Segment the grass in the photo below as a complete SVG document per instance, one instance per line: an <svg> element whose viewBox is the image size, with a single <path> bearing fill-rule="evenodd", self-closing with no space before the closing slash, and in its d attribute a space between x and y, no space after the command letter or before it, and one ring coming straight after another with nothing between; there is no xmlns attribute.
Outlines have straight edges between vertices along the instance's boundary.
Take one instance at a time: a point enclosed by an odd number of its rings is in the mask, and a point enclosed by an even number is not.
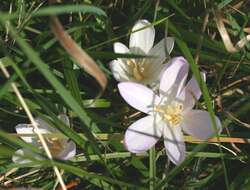
<svg viewBox="0 0 250 190"><path fill-rule="evenodd" d="M2 0L0 7L0 62L10 73L8 80L1 70L0 75L0 188L5 189L19 187L34 187L47 190L54 189L60 189L53 167L58 167L67 189L183 189L187 190L202 189L249 189L249 144L250 134L249 105L250 47L249 42L236 52L228 52L221 37L214 18L219 11L225 19L225 27L233 46L249 34L249 3L242 1L232 1L228 0L212 1L171 0L165 1L102 1L98 0L88 1L79 0L71 1L63 1L55 5L50 5L44 1L12 1ZM215 114L221 119L223 126L222 137L216 136L209 142L198 142L190 137L186 137L187 153L187 159L178 167L170 163L164 151L163 141L158 142L149 152L136 155L126 151L122 143L124 133L129 125L143 116L130 107L120 96L117 87L117 82L113 77L109 67L109 62L118 57L138 57L138 55L120 54L113 53L113 43L118 41L128 44L129 35L134 24L139 19L148 19L156 29L156 42L160 41L166 34L175 38L175 45L171 57L183 55L188 61L192 72L200 83L203 95L196 107L208 110L213 119ZM45 159L41 161L34 160L28 164L17 164L12 162L12 155L17 149L24 147L44 155L41 150L21 140L15 133L15 126L20 123L30 123L26 114L12 88L14 81L34 117L41 117L77 144L77 154L74 159L66 161ZM56 39L49 25L50 15L57 15L68 33L76 43L92 57L108 79L108 85L103 93L98 82L83 69L77 66L77 62L67 53ZM67 112L70 119L71 129L57 118L58 113ZM199 73L203 69L207 74L207 83L201 82Z"/></svg>

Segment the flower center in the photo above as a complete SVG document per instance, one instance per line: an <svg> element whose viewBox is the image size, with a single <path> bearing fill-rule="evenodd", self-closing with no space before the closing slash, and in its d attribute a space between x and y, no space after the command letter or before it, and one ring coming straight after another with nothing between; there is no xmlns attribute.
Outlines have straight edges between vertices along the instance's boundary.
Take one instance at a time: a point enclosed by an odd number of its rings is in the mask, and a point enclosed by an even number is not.
<svg viewBox="0 0 250 190"><path fill-rule="evenodd" d="M46 138L46 144L48 145L49 149L50 150L52 155L55 156L57 156L64 148L64 147L60 140L56 137L50 137L52 138L48 137L50 138ZM37 140L38 144L41 145L41 141L39 140Z"/></svg>
<svg viewBox="0 0 250 190"><path fill-rule="evenodd" d="M132 68L133 76L137 81L142 81L144 77L143 72L144 74L145 68L144 66L143 68L143 61L141 65L141 63L138 63L130 59L128 60L127 61L127 65L128 65Z"/></svg>
<svg viewBox="0 0 250 190"><path fill-rule="evenodd" d="M173 103L166 105L159 105L154 108L155 112L159 113L162 118L166 121L170 123L171 126L176 126L182 122L183 118L182 114L183 108L183 104L182 104L178 102L173 102Z"/></svg>

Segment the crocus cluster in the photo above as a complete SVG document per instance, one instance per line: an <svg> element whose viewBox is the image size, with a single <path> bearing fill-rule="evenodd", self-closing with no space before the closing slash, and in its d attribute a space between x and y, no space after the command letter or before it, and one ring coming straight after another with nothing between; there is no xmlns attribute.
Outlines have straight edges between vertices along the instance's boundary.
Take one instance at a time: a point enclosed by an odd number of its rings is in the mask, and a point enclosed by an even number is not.
<svg viewBox="0 0 250 190"><path fill-rule="evenodd" d="M175 164L180 164L185 158L185 146L183 132L202 140L205 140L217 133L220 133L222 129L220 120L215 116L215 126L213 126L212 121L208 112L203 110L194 109L196 103L201 95L201 91L195 78L193 77L187 82L189 67L188 62L182 57L176 57L170 60L170 54L174 46L174 39L170 37L163 38L154 46L155 30L151 23L146 20L139 20L132 29L129 42L129 49L123 44L118 42L114 44L114 51L117 53L137 55L138 58L119 58L110 62L110 67L114 77L119 82L118 87L120 94L129 105L147 115L130 125L125 133L124 144L127 150L133 153L139 153L147 151L154 146L159 139L163 137L166 153L171 161ZM44 135L47 144L53 157L63 160L68 160L75 156L76 152L76 146L74 142L64 138L53 137L53 134L60 134L60 132L38 117L36 120L39 126L39 132ZM36 132L32 125L28 124L20 124L16 126L16 130L23 140L42 149L41 143L37 137ZM12 158L13 162L20 163L27 163L31 161L24 155L28 155L37 159L43 159L40 155L33 153L26 149L18 149ZM69 118L64 114L57 116L69 126ZM205 73L201 72L201 77L205 82Z"/></svg>
<svg viewBox="0 0 250 190"><path fill-rule="evenodd" d="M147 115L130 125L125 133L124 142L126 149L133 153L139 153L144 152L152 148L159 139L163 137L166 153L171 161L175 164L180 164L185 158L185 151L186 149L183 136L183 132L199 139L205 140L217 133L220 133L222 129L220 120L215 116L216 125L213 126L212 121L208 112L194 108L196 101L201 97L201 91L195 78L193 76L187 83L186 81L188 76L189 66L188 62L182 57L175 57L167 64L163 64L166 57L172 50L174 42L172 38L163 39L157 45L152 48L155 34L154 29L147 20L139 20L133 28L132 32L144 27L149 26L145 29L131 34L130 39L130 50L124 45L120 43L114 43L114 49L116 53L132 53L144 55L154 55L154 58L134 59L118 59L111 62L111 69L115 78L119 81L118 88L121 95L129 105ZM149 88L151 84L159 81L158 89ZM205 82L205 73L201 73L201 77Z"/></svg>

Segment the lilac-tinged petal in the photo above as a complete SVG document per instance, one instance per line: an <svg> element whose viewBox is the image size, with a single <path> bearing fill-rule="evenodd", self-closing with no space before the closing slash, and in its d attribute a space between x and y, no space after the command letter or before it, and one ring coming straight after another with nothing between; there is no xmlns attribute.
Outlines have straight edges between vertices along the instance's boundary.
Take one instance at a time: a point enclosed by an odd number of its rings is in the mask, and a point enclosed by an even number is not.
<svg viewBox="0 0 250 190"><path fill-rule="evenodd" d="M139 153L144 152L150 149L159 139L162 135L162 128L164 124L163 124L161 120L157 120L154 116L147 116L141 119L140 119L131 125L127 130L125 134L124 140L124 144L128 151L135 153Z"/></svg>
<svg viewBox="0 0 250 190"><path fill-rule="evenodd" d="M176 90L176 93L182 89L185 82L185 80L188 74L188 70L189 66L186 60L182 57L177 57L172 59L170 64L166 70L164 72L161 79L160 86L160 93L164 95L166 93L171 93L171 91Z"/></svg>
<svg viewBox="0 0 250 190"><path fill-rule="evenodd" d="M181 163L185 158L185 151L186 149L185 144L183 138L183 134L180 126L169 126L165 124L163 131L164 143L166 150L166 152L171 162L172 162L177 165Z"/></svg>
<svg viewBox="0 0 250 190"><path fill-rule="evenodd" d="M146 55L153 46L155 35L155 30L153 26L149 26L151 23L146 20L139 20L134 26L132 29L133 34L131 32L129 46L131 51L136 54L141 54L142 52ZM136 32L133 31L138 31ZM148 26L150 27L147 27ZM145 28L146 27L148 28ZM143 28L145 29L142 29ZM143 30L140 30L141 29Z"/></svg>
<svg viewBox="0 0 250 190"><path fill-rule="evenodd" d="M190 110L194 107L196 102L198 101L201 95L201 91L198 83L194 76L189 80L189 81L183 90L182 93L185 93L184 108L185 111L189 111ZM201 78L205 83L206 77L206 76L204 72L201 72Z"/></svg>
<svg viewBox="0 0 250 190"><path fill-rule="evenodd" d="M213 135L216 134L216 133L212 124L212 121L208 112L207 111L197 110L191 110L184 115L184 120L182 124L182 127L185 132L190 135L202 140L206 140ZM220 134L222 130L222 126L220 121L218 117L215 117L218 130L218 134Z"/></svg>
<svg viewBox="0 0 250 190"><path fill-rule="evenodd" d="M62 160L68 160L72 158L76 155L76 144L72 141L68 141L70 142L66 142L65 146L64 144L65 147L56 157Z"/></svg>
<svg viewBox="0 0 250 190"><path fill-rule="evenodd" d="M153 91L145 86L137 83L131 82L123 82L118 84L118 88L121 95L128 104L138 110L145 113L148 113L152 111L153 105L159 102L159 97L156 95L155 95Z"/></svg>
<svg viewBox="0 0 250 190"><path fill-rule="evenodd" d="M185 88L186 88L187 91L191 94L193 95L196 100L199 100L201 95L201 91L197 80L196 80L194 76L188 81L188 82ZM201 78L205 83L206 79L206 74L203 72L201 72Z"/></svg>
<svg viewBox="0 0 250 190"><path fill-rule="evenodd" d="M196 98L197 101L199 99L201 95L201 91L198 83L195 77L193 76L189 81L186 86L185 89ZM205 83L206 78L206 74L203 72L199 73L201 74L201 78Z"/></svg>
<svg viewBox="0 0 250 190"><path fill-rule="evenodd" d="M193 95L184 89L180 94L179 96L183 96L184 94L185 99L184 97L183 106L184 111L183 112L185 113L190 111L195 106L197 99L193 96L195 95Z"/></svg>
<svg viewBox="0 0 250 190"><path fill-rule="evenodd" d="M113 60L110 64L110 68L114 77L117 81L122 82L129 81L129 76L127 74L127 68L125 64L119 59L120 60Z"/></svg>

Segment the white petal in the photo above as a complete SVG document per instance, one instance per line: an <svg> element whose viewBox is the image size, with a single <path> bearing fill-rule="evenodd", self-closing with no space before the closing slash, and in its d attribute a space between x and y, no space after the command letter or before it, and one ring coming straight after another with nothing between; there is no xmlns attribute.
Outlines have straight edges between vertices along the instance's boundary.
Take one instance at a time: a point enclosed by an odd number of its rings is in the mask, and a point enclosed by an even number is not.
<svg viewBox="0 0 250 190"><path fill-rule="evenodd" d="M153 58L148 58L149 60L149 64L148 64L144 74L145 76L145 78L143 82L144 84L148 84L152 86L158 84L159 84L161 78L164 70L170 65L168 64L162 64L167 60L168 56L168 53L165 52L170 50L166 50L168 40L163 39L150 50L149 55L153 56Z"/></svg>
<svg viewBox="0 0 250 190"><path fill-rule="evenodd" d="M166 41L167 40L163 39L155 45L149 52L149 55L152 56L153 56L151 63L152 63L152 67L153 67L157 64L161 64L167 59L168 55L166 53L166 48L165 43L166 45Z"/></svg>
<svg viewBox="0 0 250 190"><path fill-rule="evenodd" d="M12 160L14 163L23 164L31 162L29 159L24 158L25 150L24 149L20 149L16 151L12 157Z"/></svg>
<svg viewBox="0 0 250 190"><path fill-rule="evenodd" d="M72 141L68 141L70 142L65 142L67 143L64 150L57 155L56 157L62 160L68 160L72 158L76 155L76 144Z"/></svg>
<svg viewBox="0 0 250 190"><path fill-rule="evenodd" d="M167 68L167 65L165 64L151 64L145 73L145 78L142 82L144 83L142 84L149 84L151 87L155 85L159 86L156 88L158 89L159 87L160 79L162 75L164 72L165 68Z"/></svg>
<svg viewBox="0 0 250 190"><path fill-rule="evenodd" d="M189 66L186 60L182 57L177 57L172 59L170 64L166 70L164 72L161 79L160 86L160 93L164 95L164 94L169 93L167 94L172 93L173 89L174 91L175 89L176 93L181 90L184 84L188 74L188 70Z"/></svg>
<svg viewBox="0 0 250 190"><path fill-rule="evenodd" d="M148 27L146 26L149 26L151 23L146 20L139 20L134 26L132 29L132 32L134 32L134 33L131 33L130 38L129 46L131 51L133 51L133 53L140 54L143 52L146 55L153 46L155 35L155 30L153 26ZM140 31L135 32L137 30L138 30ZM145 28L143 27L147 27L147 28ZM142 29L143 30L139 30L140 29Z"/></svg>
<svg viewBox="0 0 250 190"><path fill-rule="evenodd" d="M127 46L119 42L115 42L117 43L114 43L113 47L114 45L114 49L115 53L127 54L131 52L130 51L127 47Z"/></svg>
<svg viewBox="0 0 250 190"><path fill-rule="evenodd" d="M70 126L70 122L68 116L67 115L63 113L64 114L60 114L59 113L58 118L62 121L67 125Z"/></svg>
<svg viewBox="0 0 250 190"><path fill-rule="evenodd" d="M160 41L149 51L149 55L151 55L155 57L156 57L153 61L153 63L160 63L158 62L162 63L167 57L168 59L168 57L172 51L174 46L174 38L172 37L166 37L168 38L164 38Z"/></svg>
<svg viewBox="0 0 250 190"><path fill-rule="evenodd" d="M144 152L151 148L159 139L162 135L162 126L163 126L162 122L158 120L153 116L147 116L141 119L140 119L131 125L127 130L125 134L124 141L125 146L130 152L137 153Z"/></svg>
<svg viewBox="0 0 250 190"><path fill-rule="evenodd" d="M216 133L212 125L212 121L208 112L207 111L197 110L192 110L190 111L184 115L184 120L182 126L183 130L188 134L202 140L206 140L213 135L216 134ZM216 122L218 130L218 134L220 134L222 130L222 126L220 121L218 117L216 117Z"/></svg>
<svg viewBox="0 0 250 190"><path fill-rule="evenodd" d="M168 54L169 54L169 56L172 51L174 47L174 38L172 37L167 37L166 40L166 46Z"/></svg>
<svg viewBox="0 0 250 190"><path fill-rule="evenodd" d="M16 132L21 135L23 134L25 135L29 135L29 134L32 136L20 136L20 138L22 138L25 142L30 143L32 143L34 138L34 131L33 127L31 127L27 124L19 124L14 128L16 128Z"/></svg>
<svg viewBox="0 0 250 190"><path fill-rule="evenodd" d="M156 95L155 95L153 91L145 86L137 83L131 82L123 82L118 84L118 88L121 95L128 104L138 110L145 113L148 113L152 111L153 105L159 102L159 97Z"/></svg>
<svg viewBox="0 0 250 190"><path fill-rule="evenodd" d="M47 132L58 132L58 130L57 129L52 127L46 122L42 119L38 117L38 118L35 119L36 123L37 122L39 129L43 130L42 129L49 131Z"/></svg>
<svg viewBox="0 0 250 190"><path fill-rule="evenodd" d="M32 152L27 149L20 149L16 151L12 157L12 161L15 163L22 164L30 163L32 160L29 159L29 157L32 158L40 160L39 159L41 160L41 157L39 155Z"/></svg>
<svg viewBox="0 0 250 190"><path fill-rule="evenodd" d="M20 138L24 140L24 141L28 143L32 143L35 146L40 146L37 141L38 137L37 137L36 132L37 130L33 129L35 128L30 126L32 125L24 124L19 124L15 127L17 132L17 133L21 135ZM44 129L40 127L38 129L41 134L47 134L52 132L47 130L48 129ZM23 133L23 137L22 135ZM31 136L28 136L29 135Z"/></svg>
<svg viewBox="0 0 250 190"><path fill-rule="evenodd" d="M185 144L183 138L183 133L182 135L181 127L179 126L170 127L165 124L163 131L164 143L166 150L166 152L168 156L171 161L172 162L177 165L181 163L185 158L185 149L186 151Z"/></svg>
<svg viewBox="0 0 250 190"><path fill-rule="evenodd" d="M117 81L122 82L129 81L129 76L127 74L128 71L126 65L120 60L113 60L110 64L110 68L114 77Z"/></svg>

